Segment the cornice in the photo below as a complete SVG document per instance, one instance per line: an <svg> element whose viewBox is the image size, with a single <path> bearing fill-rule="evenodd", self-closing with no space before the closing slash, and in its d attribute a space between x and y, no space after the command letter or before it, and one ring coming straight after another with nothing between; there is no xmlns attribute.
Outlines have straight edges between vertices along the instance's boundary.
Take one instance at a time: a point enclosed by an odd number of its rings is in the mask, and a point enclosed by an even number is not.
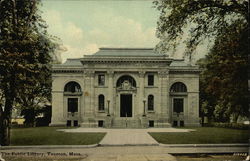
<svg viewBox="0 0 250 161"><path fill-rule="evenodd" d="M168 72L171 74L180 73L196 73L198 74L202 71L199 69L172 69Z"/></svg>
<svg viewBox="0 0 250 161"><path fill-rule="evenodd" d="M54 69L53 68L52 73L83 73L85 72L81 69Z"/></svg>
<svg viewBox="0 0 250 161"><path fill-rule="evenodd" d="M130 64L137 63L165 63L169 64L171 63L173 59L164 57L142 57L144 58L138 57L106 57L92 57L94 58L89 57L87 58L82 58L81 60L82 64L91 63L91 64L94 63L132 63Z"/></svg>

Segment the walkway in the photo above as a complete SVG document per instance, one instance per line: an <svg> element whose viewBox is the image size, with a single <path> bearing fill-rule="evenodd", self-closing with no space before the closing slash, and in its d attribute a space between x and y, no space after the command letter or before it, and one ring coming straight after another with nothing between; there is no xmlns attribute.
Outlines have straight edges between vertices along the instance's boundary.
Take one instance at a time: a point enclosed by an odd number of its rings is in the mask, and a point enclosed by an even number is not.
<svg viewBox="0 0 250 161"><path fill-rule="evenodd" d="M213 154L211 153L218 154L226 154L224 153L233 154L246 154L249 148L248 146L240 147L226 146L228 147L204 147L192 147L178 146L174 147L162 146L111 146L101 147L103 146L97 147L87 148L75 146L58 146L57 147L51 146L45 146L13 147L14 146L0 148L2 155L6 153L17 156L23 156L21 155L14 155L18 153L20 154L24 153L24 156L28 157L27 153L33 154L31 153L41 154L45 156L42 158L51 157L49 158L55 157L54 160L73 160L74 156L70 155L70 153L80 154L81 161L176 161L175 157L169 154L186 154L191 153L189 154L199 153L204 154L202 153ZM56 155L54 156L47 155L48 153L52 153ZM63 159L60 154L66 154L62 156L68 157ZM56 158L57 155L62 158Z"/></svg>
<svg viewBox="0 0 250 161"><path fill-rule="evenodd" d="M123 145L159 145L159 143L151 137L148 133L149 132L188 132L193 130L188 129L184 129L166 128L158 128L138 129L115 129L95 128L78 128L76 129L60 129L60 131L69 132L105 132L107 133L100 143L98 143L102 146L106 146Z"/></svg>
<svg viewBox="0 0 250 161"><path fill-rule="evenodd" d="M167 153L167 148L165 148L158 146L125 146L115 147L111 146L113 147L105 147L83 148L73 148L69 147L65 149L66 148L54 148L50 149L46 148L32 148L14 149L10 149L0 150L3 154L7 153L12 154L12 152L17 153L24 153L24 154L28 153L32 154L33 153L37 153L41 154L44 158L48 157L48 160L54 158L54 160L74 160L75 157L80 156L78 160L85 161L176 161L175 157ZM77 156L73 156L69 154L73 152ZM47 154L49 153L53 153L53 156ZM65 154L63 155L55 155L57 154ZM30 156L24 155L22 155L28 157ZM20 155L14 155L17 156L22 156Z"/></svg>

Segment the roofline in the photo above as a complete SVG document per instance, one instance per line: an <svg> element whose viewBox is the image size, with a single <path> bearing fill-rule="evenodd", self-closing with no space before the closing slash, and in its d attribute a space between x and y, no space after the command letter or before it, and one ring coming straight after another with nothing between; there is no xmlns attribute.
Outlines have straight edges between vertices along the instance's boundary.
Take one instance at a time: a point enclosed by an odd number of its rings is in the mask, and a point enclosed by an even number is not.
<svg viewBox="0 0 250 161"><path fill-rule="evenodd" d="M98 49L101 50L154 50L154 48L116 48L106 47L102 47Z"/></svg>

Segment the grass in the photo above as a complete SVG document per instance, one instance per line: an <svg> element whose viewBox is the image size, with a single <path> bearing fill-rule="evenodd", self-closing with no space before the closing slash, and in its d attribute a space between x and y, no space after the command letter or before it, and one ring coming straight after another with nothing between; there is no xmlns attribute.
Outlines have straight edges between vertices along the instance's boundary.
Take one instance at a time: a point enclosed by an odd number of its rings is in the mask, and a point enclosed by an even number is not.
<svg viewBox="0 0 250 161"><path fill-rule="evenodd" d="M36 127L34 128L15 128L11 129L11 145L89 145L99 143L101 140L105 135L105 133L64 133L66 132L56 131L56 130L61 128L55 127Z"/></svg>
<svg viewBox="0 0 250 161"><path fill-rule="evenodd" d="M206 127L203 127L199 128L191 128L197 130L192 132L174 133L149 133L154 139L161 143L166 144L206 144L233 143L248 143L249 135L249 130L242 130L234 129L222 128Z"/></svg>

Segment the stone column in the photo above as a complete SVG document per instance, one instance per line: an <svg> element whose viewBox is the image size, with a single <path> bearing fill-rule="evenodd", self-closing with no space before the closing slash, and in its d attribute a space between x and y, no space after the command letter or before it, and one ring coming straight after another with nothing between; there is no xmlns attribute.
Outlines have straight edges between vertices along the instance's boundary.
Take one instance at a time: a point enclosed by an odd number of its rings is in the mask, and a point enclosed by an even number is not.
<svg viewBox="0 0 250 161"><path fill-rule="evenodd" d="M111 116L113 116L114 112L114 96L113 92L114 90L113 83L114 71L109 71L107 72L108 76L108 95L107 100L110 100L109 107L109 111Z"/></svg>

